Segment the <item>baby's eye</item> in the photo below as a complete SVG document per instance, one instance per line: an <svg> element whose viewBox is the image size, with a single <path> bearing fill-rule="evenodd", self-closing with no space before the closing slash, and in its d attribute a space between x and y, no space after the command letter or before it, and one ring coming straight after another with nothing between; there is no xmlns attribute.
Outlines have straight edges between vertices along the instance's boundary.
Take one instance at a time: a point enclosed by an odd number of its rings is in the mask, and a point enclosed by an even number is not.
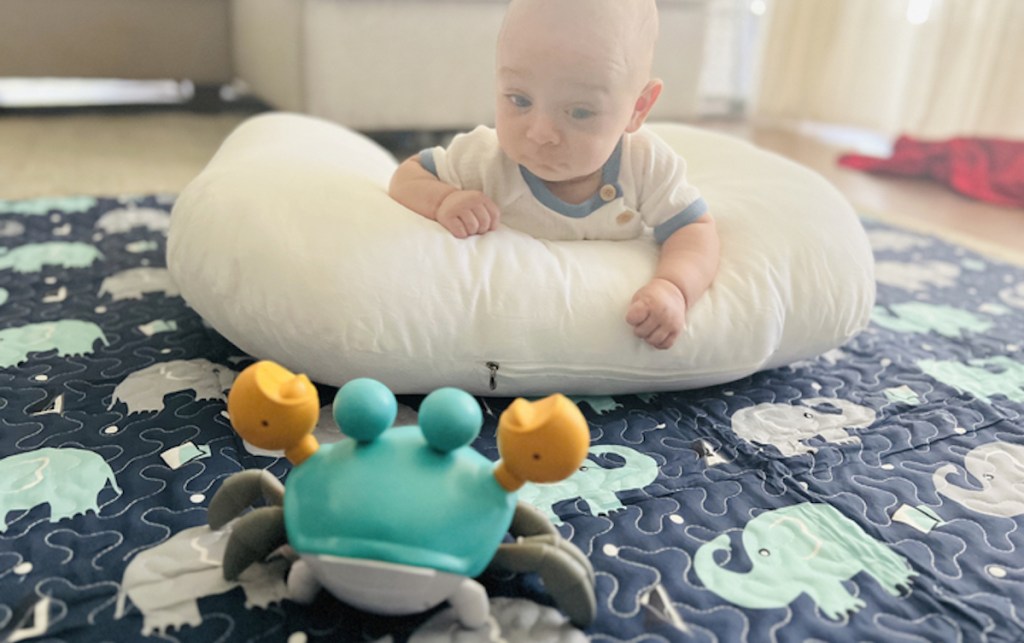
<svg viewBox="0 0 1024 643"><path fill-rule="evenodd" d="M529 99L524 96L515 94L507 95L508 100L515 106L521 108L525 108L529 107L533 104Z"/></svg>
<svg viewBox="0 0 1024 643"><path fill-rule="evenodd" d="M578 120L583 120L591 118L597 114L593 111L585 108L572 108L569 113L572 118Z"/></svg>

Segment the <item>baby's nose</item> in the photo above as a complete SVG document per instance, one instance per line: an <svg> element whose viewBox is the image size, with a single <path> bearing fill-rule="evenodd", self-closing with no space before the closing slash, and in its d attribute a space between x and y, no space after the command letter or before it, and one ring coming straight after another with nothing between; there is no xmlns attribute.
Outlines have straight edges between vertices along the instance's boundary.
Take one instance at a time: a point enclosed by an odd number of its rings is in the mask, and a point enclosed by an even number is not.
<svg viewBox="0 0 1024 643"><path fill-rule="evenodd" d="M526 133L528 139L538 145L550 144L554 144L558 142L560 138L556 123L548 116L538 111L533 114Z"/></svg>

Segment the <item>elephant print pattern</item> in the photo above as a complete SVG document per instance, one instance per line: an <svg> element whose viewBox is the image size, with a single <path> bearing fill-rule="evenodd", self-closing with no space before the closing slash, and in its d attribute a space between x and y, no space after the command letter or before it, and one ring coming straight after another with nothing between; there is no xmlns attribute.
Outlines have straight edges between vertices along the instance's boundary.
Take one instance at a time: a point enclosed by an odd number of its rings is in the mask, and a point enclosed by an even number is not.
<svg viewBox="0 0 1024 643"><path fill-rule="evenodd" d="M761 609L782 607L792 602L801 594L807 594L828 618L839 619L846 613L856 612L865 606L865 601L849 593L842 583L863 572L872 577L891 595L896 596L909 587L910 578L915 575L908 563L885 545L872 538L858 525L828 504L804 503L762 513L743 528L742 545L753 565L749 572L737 572L724 569L714 559L716 551L731 549L728 534L721 535L699 548L694 559L696 573L707 588L730 602L744 607Z"/></svg>
<svg viewBox="0 0 1024 643"><path fill-rule="evenodd" d="M623 466L607 469L593 460L586 460L576 473L559 483L549 484L527 484L520 490L519 497L545 512L550 520L557 525L563 524L554 509L556 503L577 498L584 500L591 515L605 515L624 508L616 493L638 492L655 480L658 474L657 462L649 456L624 446L597 446L590 449L590 456L615 455L623 460Z"/></svg>
<svg viewBox="0 0 1024 643"><path fill-rule="evenodd" d="M1024 446L999 442L991 442L972 449L964 458L964 466L981 488L971 489L951 482L950 476L958 471L958 467L952 464L943 464L934 474L934 482L937 492L972 511L994 516L1010 518L1024 514Z"/></svg>
<svg viewBox="0 0 1024 643"><path fill-rule="evenodd" d="M0 460L0 533L8 529L6 518L9 511L28 510L43 504L50 504L50 521L54 522L90 511L99 512L98 496L108 482L119 496L122 492L109 465L96 453L76 448L45 448L6 457Z"/></svg>
<svg viewBox="0 0 1024 643"><path fill-rule="evenodd" d="M859 442L859 438L848 433L849 429L869 427L875 420L875 413L872 409L840 399L812 398L803 400L798 404L764 403L737 411L731 418L733 432L750 442L774 446L784 458L814 452L818 449L805 443L816 436L825 441L839 444Z"/></svg>

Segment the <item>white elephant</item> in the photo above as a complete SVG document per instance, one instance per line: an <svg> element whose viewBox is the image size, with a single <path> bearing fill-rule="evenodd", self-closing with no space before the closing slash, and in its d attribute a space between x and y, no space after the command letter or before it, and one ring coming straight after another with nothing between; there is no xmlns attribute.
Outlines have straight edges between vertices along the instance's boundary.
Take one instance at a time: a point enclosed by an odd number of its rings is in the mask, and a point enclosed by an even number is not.
<svg viewBox="0 0 1024 643"><path fill-rule="evenodd" d="M802 441L817 436L826 441L839 444L859 442L859 438L848 433L848 429L868 427L875 421L876 415L874 410L845 400L819 397L801 400L798 404L764 403L738 410L732 417L732 429L740 437L750 442L774 446L786 457L815 452L817 448L806 445ZM838 409L839 413L827 413L816 408L829 405Z"/></svg>
<svg viewBox="0 0 1024 643"><path fill-rule="evenodd" d="M186 360L175 360L157 363L131 373L115 387L109 408L113 408L117 403L125 403L129 413L158 412L164 410L164 396L175 392L193 390L196 401L214 399L226 400L225 392L230 389L236 376L235 371L223 365L201 358Z"/></svg>
<svg viewBox="0 0 1024 643"><path fill-rule="evenodd" d="M938 493L975 512L1009 518L1024 514L1024 445L1006 443L997 441L984 444L971 450L964 458L964 467L982 487L975 489L970 489L953 484L946 478L959 469L955 464L944 464L933 473L933 482Z"/></svg>
<svg viewBox="0 0 1024 643"><path fill-rule="evenodd" d="M241 586L245 594L246 606L264 608L285 598L287 589L284 579L289 562L281 557L251 566L235 581L225 580L222 564L224 552L234 523L230 523L220 530L213 531L206 525L186 529L177 533L167 541L138 553L126 567L116 605L114 619L125 616L128 598L143 614L142 636L160 634L186 625L196 627L203 623L198 601L204 597L223 593Z"/></svg>

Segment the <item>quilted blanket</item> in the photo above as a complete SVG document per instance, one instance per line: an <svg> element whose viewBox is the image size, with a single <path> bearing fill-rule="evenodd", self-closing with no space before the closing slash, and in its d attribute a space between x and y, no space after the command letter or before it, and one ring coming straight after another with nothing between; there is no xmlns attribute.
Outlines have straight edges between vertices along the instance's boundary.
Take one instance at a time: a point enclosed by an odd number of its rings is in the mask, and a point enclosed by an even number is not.
<svg viewBox="0 0 1024 643"><path fill-rule="evenodd" d="M279 454L251 450L230 430L224 400L236 374L253 360L210 329L180 298L164 267L165 237L172 197L0 200L0 641L307 641L507 640L512 641L787 641L791 640L1020 641L1024 632L1024 288L1024 270L929 236L867 222L877 261L878 301L871 326L847 344L818 357L721 386L677 393L575 399L592 429L588 460L567 482L523 489L520 497L538 507L588 556L596 571L597 619L585 632L575 628L556 609L536 573L483 575L493 615L484 632L461 632L448 605L407 618L364 614L323 592L308 606L286 598L287 559L271 557L231 583L220 573L225 534L207 527L206 506L225 478L241 469L261 468L286 481L290 466ZM511 399L479 398L486 424L474 447L496 460L495 420ZM413 423L421 397L400 396L401 418ZM321 387L321 400L332 400L334 389Z"/></svg>

